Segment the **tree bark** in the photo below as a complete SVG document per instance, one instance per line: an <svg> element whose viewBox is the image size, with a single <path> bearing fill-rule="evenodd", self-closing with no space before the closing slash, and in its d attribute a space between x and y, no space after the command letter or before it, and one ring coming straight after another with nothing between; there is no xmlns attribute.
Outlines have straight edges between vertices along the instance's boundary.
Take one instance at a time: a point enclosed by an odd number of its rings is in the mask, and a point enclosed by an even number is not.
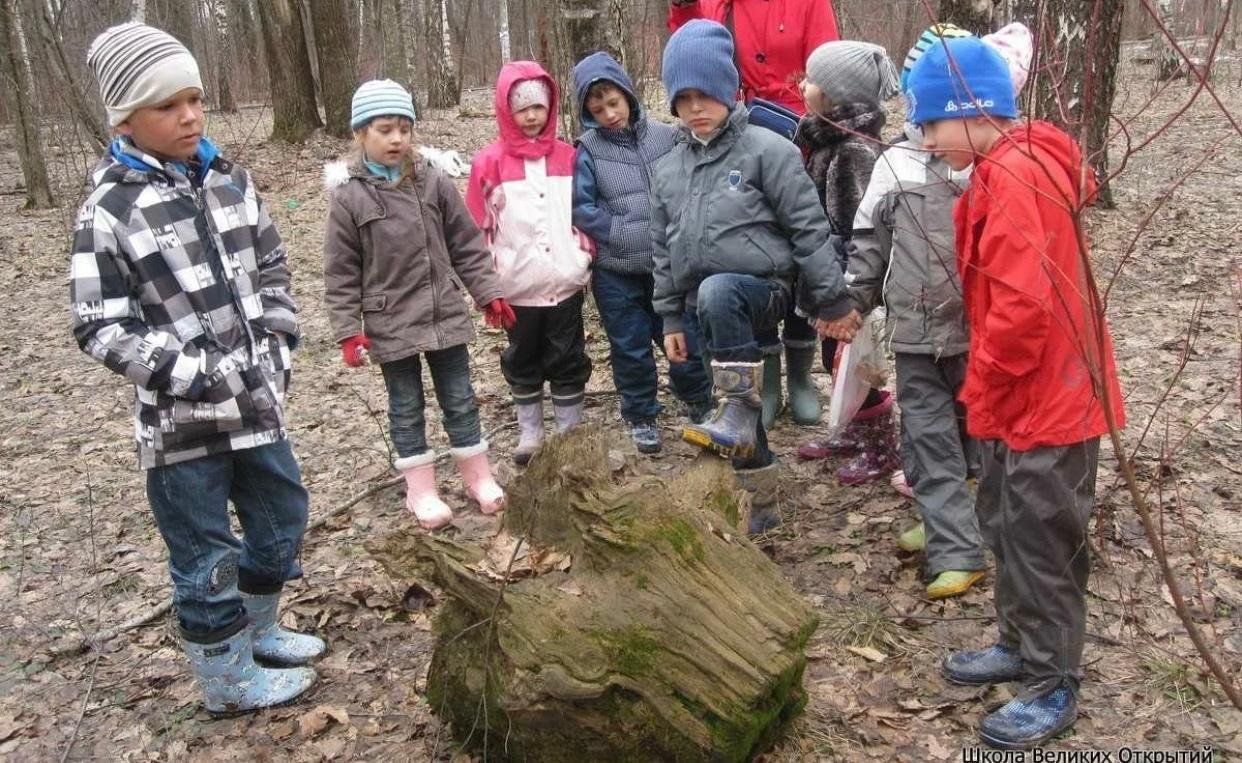
<svg viewBox="0 0 1242 763"><path fill-rule="evenodd" d="M430 51L438 51L439 55L427 56L428 75L427 80L428 106L432 108L449 108L460 104L460 82L457 78L447 17L446 0L424 0L422 19L423 23L423 41L424 49Z"/></svg>
<svg viewBox="0 0 1242 763"><path fill-rule="evenodd" d="M232 33L240 29L238 16L234 12L233 4L227 0L212 0L209 11L211 22L209 34L220 54L216 75L216 94L217 108L224 113L237 113L238 109L232 87L232 76L235 46Z"/></svg>
<svg viewBox="0 0 1242 763"><path fill-rule="evenodd" d="M110 139L101 116L102 111L97 97L89 97L76 78L74 67L69 64L62 41L47 4L36 0L27 0L27 16L35 28L24 30L37 40L47 54L44 59L57 83L57 87L53 88L91 141L100 149L107 146Z"/></svg>
<svg viewBox="0 0 1242 763"><path fill-rule="evenodd" d="M303 142L316 129L323 126L318 111L310 62L298 0L264 0L258 4L260 24L267 54L273 115L272 139L293 143Z"/></svg>
<svg viewBox="0 0 1242 763"><path fill-rule="evenodd" d="M1123 0L1023 0L1017 6L1018 19L1032 28L1035 40L1035 54L1031 69L1033 116L1059 124L1077 140L1086 158L1102 180L1109 172L1108 140L1117 66L1120 52ZM1106 207L1113 207L1111 188L1104 182L1100 187L1099 202ZM1040 7L1043 14L1035 16Z"/></svg>
<svg viewBox="0 0 1242 763"><path fill-rule="evenodd" d="M327 131L337 137L348 137L350 133L350 117L352 94L357 84L357 65L358 39L355 33L347 0L312 0L311 4L315 46L318 60Z"/></svg>
<svg viewBox="0 0 1242 763"><path fill-rule="evenodd" d="M977 35L989 34L993 29L994 8L995 4L994 0L940 0L938 7L937 21L952 23Z"/></svg>
<svg viewBox="0 0 1242 763"><path fill-rule="evenodd" d="M507 760L630 760L749 761L769 748L804 707L805 647L816 627L816 617L774 563L735 529L746 524L729 464L709 455L672 485L652 476L613 474L606 437L596 429L581 427L550 441L510 487L502 532L487 548L464 545L439 535L403 530L366 547L392 576L435 581L447 598L435 617L436 644L426 682L429 706L449 722L459 742Z"/></svg>
<svg viewBox="0 0 1242 763"><path fill-rule="evenodd" d="M22 174L26 187L25 208L46 208L55 206L50 187L38 126L38 114L33 103L33 85L28 62L26 42L17 0L0 0L0 74L9 112L14 116L14 129Z"/></svg>
<svg viewBox="0 0 1242 763"><path fill-rule="evenodd" d="M510 34L511 29L508 0L499 0L499 43L501 59L502 64L512 60L512 54Z"/></svg>

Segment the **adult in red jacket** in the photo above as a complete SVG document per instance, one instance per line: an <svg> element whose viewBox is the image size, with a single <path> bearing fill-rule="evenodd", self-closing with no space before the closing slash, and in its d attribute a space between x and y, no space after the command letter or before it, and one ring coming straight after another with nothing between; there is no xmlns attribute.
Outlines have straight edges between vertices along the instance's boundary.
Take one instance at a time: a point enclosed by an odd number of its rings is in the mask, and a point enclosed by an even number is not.
<svg viewBox="0 0 1242 763"><path fill-rule="evenodd" d="M747 100L757 97L778 103L800 115L806 112L798 86L808 55L822 43L840 39L831 0L669 0L668 29L674 32L689 20L700 18L714 20L729 27L734 35L743 96Z"/></svg>

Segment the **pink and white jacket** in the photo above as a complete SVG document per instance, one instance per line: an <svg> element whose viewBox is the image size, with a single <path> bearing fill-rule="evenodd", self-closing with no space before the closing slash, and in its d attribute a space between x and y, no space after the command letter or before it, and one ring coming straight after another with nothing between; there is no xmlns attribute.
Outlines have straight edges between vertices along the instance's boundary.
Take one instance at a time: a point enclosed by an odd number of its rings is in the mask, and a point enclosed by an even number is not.
<svg viewBox="0 0 1242 763"><path fill-rule="evenodd" d="M594 245L572 226L572 190L575 150L570 144L555 138L559 91L551 76L537 62L517 61L505 65L499 74L495 96L495 108L500 138L474 157L465 201L476 223L483 230L508 302L521 306L553 306L572 296L587 284ZM528 139L517 125L509 106L509 92L515 84L526 79L543 79L552 95L548 122L540 136Z"/></svg>

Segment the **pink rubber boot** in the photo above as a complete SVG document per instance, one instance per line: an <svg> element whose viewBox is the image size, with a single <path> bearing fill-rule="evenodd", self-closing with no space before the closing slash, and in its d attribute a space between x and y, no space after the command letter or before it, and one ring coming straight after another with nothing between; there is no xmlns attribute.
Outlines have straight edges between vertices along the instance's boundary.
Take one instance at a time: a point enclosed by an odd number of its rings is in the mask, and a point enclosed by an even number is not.
<svg viewBox="0 0 1242 763"><path fill-rule="evenodd" d="M502 511L505 504L505 494L494 478L488 458L488 443L484 441L475 446L453 449L451 452L470 498L477 502L482 513L490 515Z"/></svg>
<svg viewBox="0 0 1242 763"><path fill-rule="evenodd" d="M440 528L450 523L453 517L451 509L439 498L436 487L434 466L436 457L433 451L426 453L396 460L394 466L404 475L406 482L406 506L424 529L433 530Z"/></svg>

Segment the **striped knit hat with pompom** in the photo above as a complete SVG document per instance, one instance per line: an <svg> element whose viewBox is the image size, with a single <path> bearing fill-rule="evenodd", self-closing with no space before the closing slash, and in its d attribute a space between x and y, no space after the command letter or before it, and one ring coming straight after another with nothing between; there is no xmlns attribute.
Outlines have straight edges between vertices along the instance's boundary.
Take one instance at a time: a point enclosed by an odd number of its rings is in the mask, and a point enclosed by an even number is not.
<svg viewBox="0 0 1242 763"><path fill-rule="evenodd" d="M194 57L182 43L164 31L135 22L110 27L95 38L87 52L87 63L95 74L110 126L116 127L139 109L157 104L188 88L203 89L199 68Z"/></svg>

